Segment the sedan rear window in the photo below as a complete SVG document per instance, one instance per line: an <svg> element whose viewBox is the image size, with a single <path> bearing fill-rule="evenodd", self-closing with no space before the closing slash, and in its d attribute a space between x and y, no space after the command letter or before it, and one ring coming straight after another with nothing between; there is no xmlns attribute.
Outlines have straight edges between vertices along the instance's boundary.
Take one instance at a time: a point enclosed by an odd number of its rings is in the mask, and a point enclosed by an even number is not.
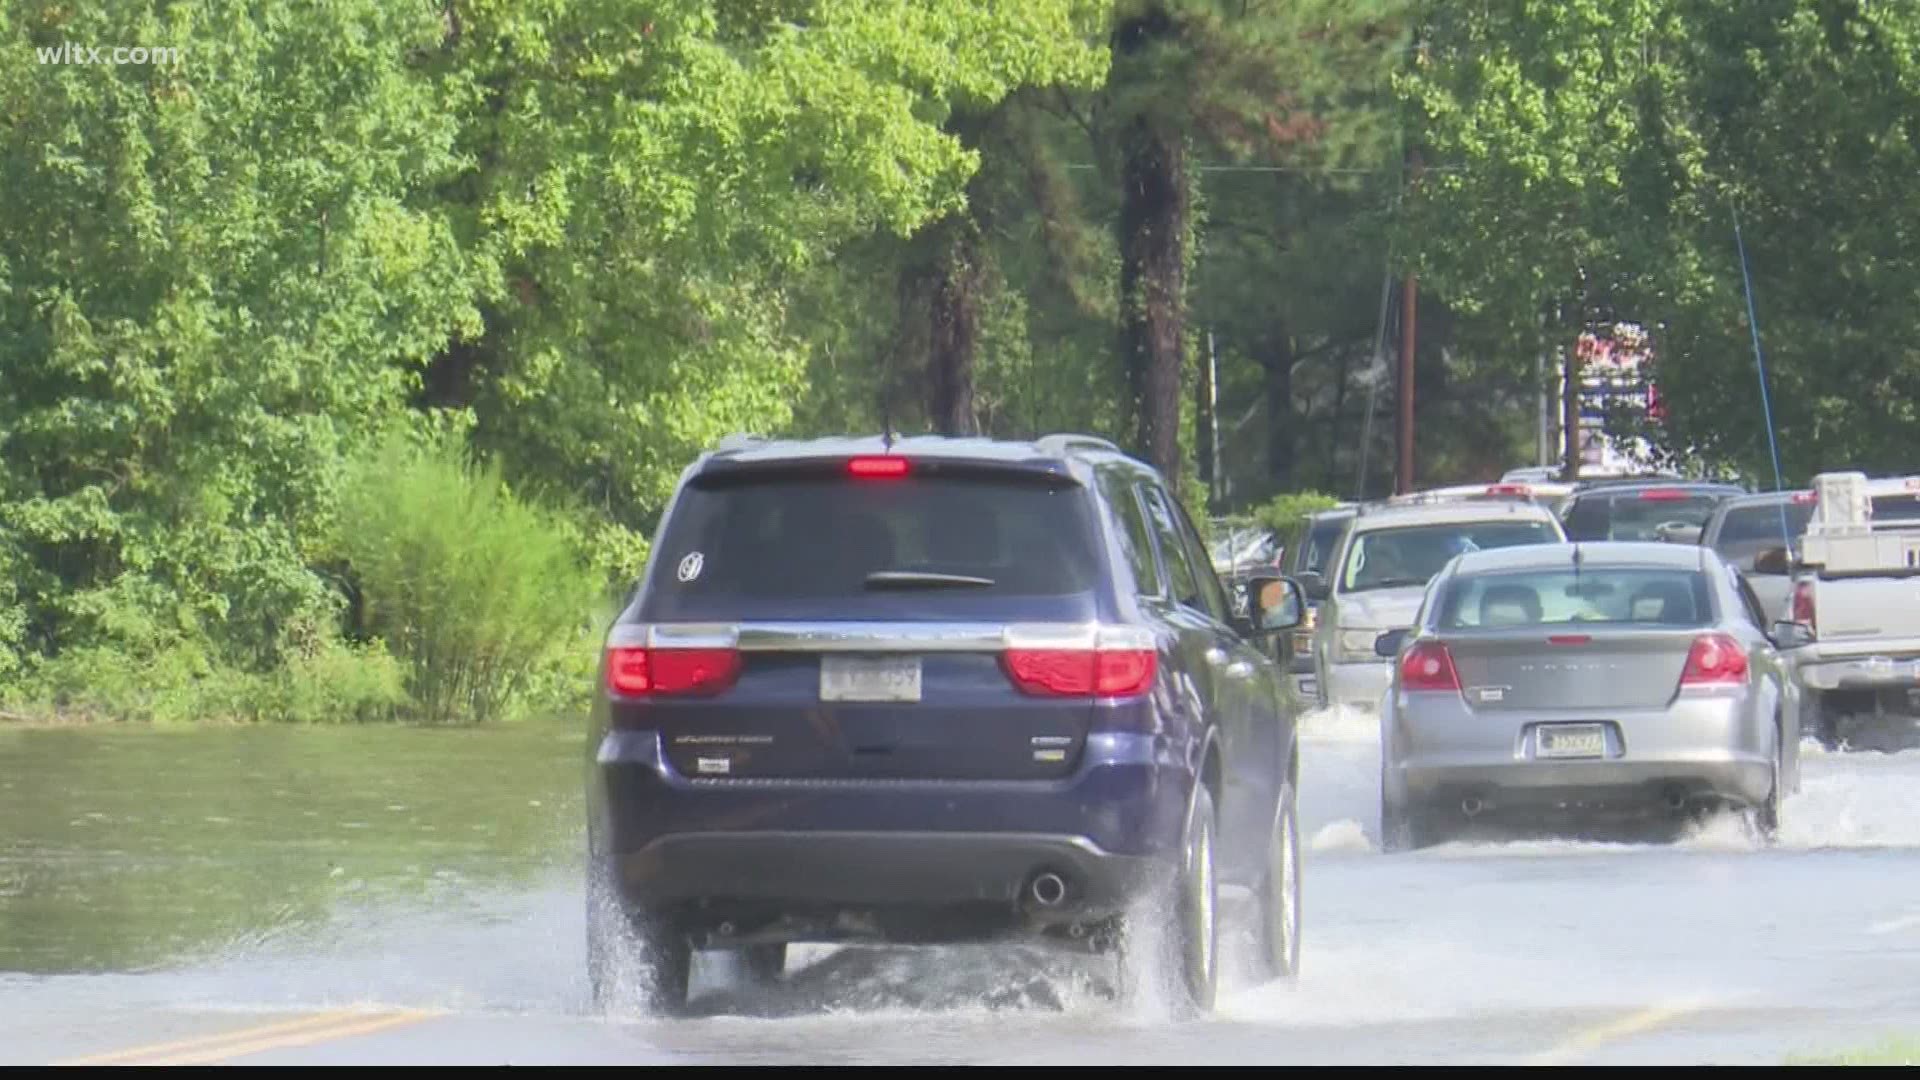
<svg viewBox="0 0 1920 1080"><path fill-rule="evenodd" d="M1706 576L1695 570L1644 568L1590 568L1490 574L1462 577L1449 582L1438 602L1438 624L1441 629L1492 629L1541 625L1617 624L1700 627L1713 620Z"/></svg>
<svg viewBox="0 0 1920 1080"><path fill-rule="evenodd" d="M785 618L1088 618L1094 615L1091 595L1101 563L1090 492L1069 482L920 476L903 479L864 480L840 477L783 478L686 489L674 510L655 557L641 617L650 620Z"/></svg>

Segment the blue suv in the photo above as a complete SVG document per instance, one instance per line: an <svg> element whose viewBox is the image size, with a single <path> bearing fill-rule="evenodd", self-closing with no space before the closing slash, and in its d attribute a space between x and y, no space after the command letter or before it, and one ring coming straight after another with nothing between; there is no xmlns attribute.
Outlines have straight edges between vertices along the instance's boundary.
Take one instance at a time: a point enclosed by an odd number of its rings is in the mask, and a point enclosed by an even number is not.
<svg viewBox="0 0 1920 1080"><path fill-rule="evenodd" d="M1297 584L1278 576L1249 581L1249 614L1235 616L1191 520L1154 471L1098 438L1055 435L1032 442L926 437L769 441L735 436L687 468L659 530L644 579L607 637L589 745L589 975L603 1005L632 987L655 1012L684 1007L694 950L732 951L746 979L778 979L791 942L949 943L1041 938L1117 956L1124 988L1156 972L1178 1012L1209 1010L1216 988L1222 900L1233 898L1257 945L1257 964L1278 978L1298 970L1300 899L1296 724L1266 637L1298 624L1304 604Z"/></svg>

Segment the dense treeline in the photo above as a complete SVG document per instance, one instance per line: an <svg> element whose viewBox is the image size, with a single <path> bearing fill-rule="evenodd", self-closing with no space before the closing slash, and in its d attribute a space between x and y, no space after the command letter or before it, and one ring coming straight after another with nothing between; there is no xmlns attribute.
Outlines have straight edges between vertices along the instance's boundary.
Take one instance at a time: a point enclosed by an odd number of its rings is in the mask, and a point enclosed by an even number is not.
<svg viewBox="0 0 1920 1080"><path fill-rule="evenodd" d="M1292 490L1378 491L1391 483L1398 274L1418 270L1419 482L1479 478L1533 457L1535 395L1580 333L1625 318L1653 328L1667 447L1762 474L1765 450L1732 225L1737 213L1752 262L1788 472L1843 463L1912 467L1920 258L1910 191L1920 110L1920 8L1846 0L1006 0L255 0L135 0L110 4L14 3L0 15L0 565L0 704L14 712L166 717L481 718L567 704L590 669L597 622L643 563L648 534L682 464L724 432L916 429L1019 435L1075 428L1119 437L1200 493L1213 468L1234 509ZM47 63L35 52L64 44L177 48L162 65Z"/></svg>

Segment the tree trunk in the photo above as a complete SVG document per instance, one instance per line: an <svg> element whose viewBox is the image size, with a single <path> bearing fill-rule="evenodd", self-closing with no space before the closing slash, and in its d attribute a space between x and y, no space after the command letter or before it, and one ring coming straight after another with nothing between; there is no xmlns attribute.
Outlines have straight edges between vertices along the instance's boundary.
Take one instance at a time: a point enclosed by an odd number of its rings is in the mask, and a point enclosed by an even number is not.
<svg viewBox="0 0 1920 1080"><path fill-rule="evenodd" d="M1184 368L1185 256L1188 222L1187 162L1181 136L1160 130L1143 117L1129 125L1123 145L1121 227L1121 347L1138 425L1137 444L1172 489L1179 490L1181 459L1179 436L1180 390Z"/></svg>
<svg viewBox="0 0 1920 1080"><path fill-rule="evenodd" d="M970 212L966 211L944 225L931 288L927 396L928 415L935 433L952 436L976 434L978 429L974 409L974 370L979 337L981 293L983 289L982 246L980 232Z"/></svg>
<svg viewBox="0 0 1920 1080"><path fill-rule="evenodd" d="M1284 330L1270 341L1261 356L1267 420L1266 443L1266 469L1273 491L1291 491L1295 459L1292 381L1296 359L1293 340Z"/></svg>

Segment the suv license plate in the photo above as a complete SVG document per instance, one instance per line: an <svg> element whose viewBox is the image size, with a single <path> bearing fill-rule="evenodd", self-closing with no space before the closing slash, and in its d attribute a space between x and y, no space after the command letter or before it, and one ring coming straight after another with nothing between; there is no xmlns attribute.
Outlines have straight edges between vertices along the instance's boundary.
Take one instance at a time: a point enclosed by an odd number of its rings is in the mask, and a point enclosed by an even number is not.
<svg viewBox="0 0 1920 1080"><path fill-rule="evenodd" d="M1537 755L1542 758L1597 758L1605 755L1606 743L1603 726L1599 724L1562 724L1558 725L1544 725L1537 729L1536 742Z"/></svg>
<svg viewBox="0 0 1920 1080"><path fill-rule="evenodd" d="M921 700L921 661L919 657L865 657L828 655L821 658L820 695L822 701L857 701L916 702Z"/></svg>

